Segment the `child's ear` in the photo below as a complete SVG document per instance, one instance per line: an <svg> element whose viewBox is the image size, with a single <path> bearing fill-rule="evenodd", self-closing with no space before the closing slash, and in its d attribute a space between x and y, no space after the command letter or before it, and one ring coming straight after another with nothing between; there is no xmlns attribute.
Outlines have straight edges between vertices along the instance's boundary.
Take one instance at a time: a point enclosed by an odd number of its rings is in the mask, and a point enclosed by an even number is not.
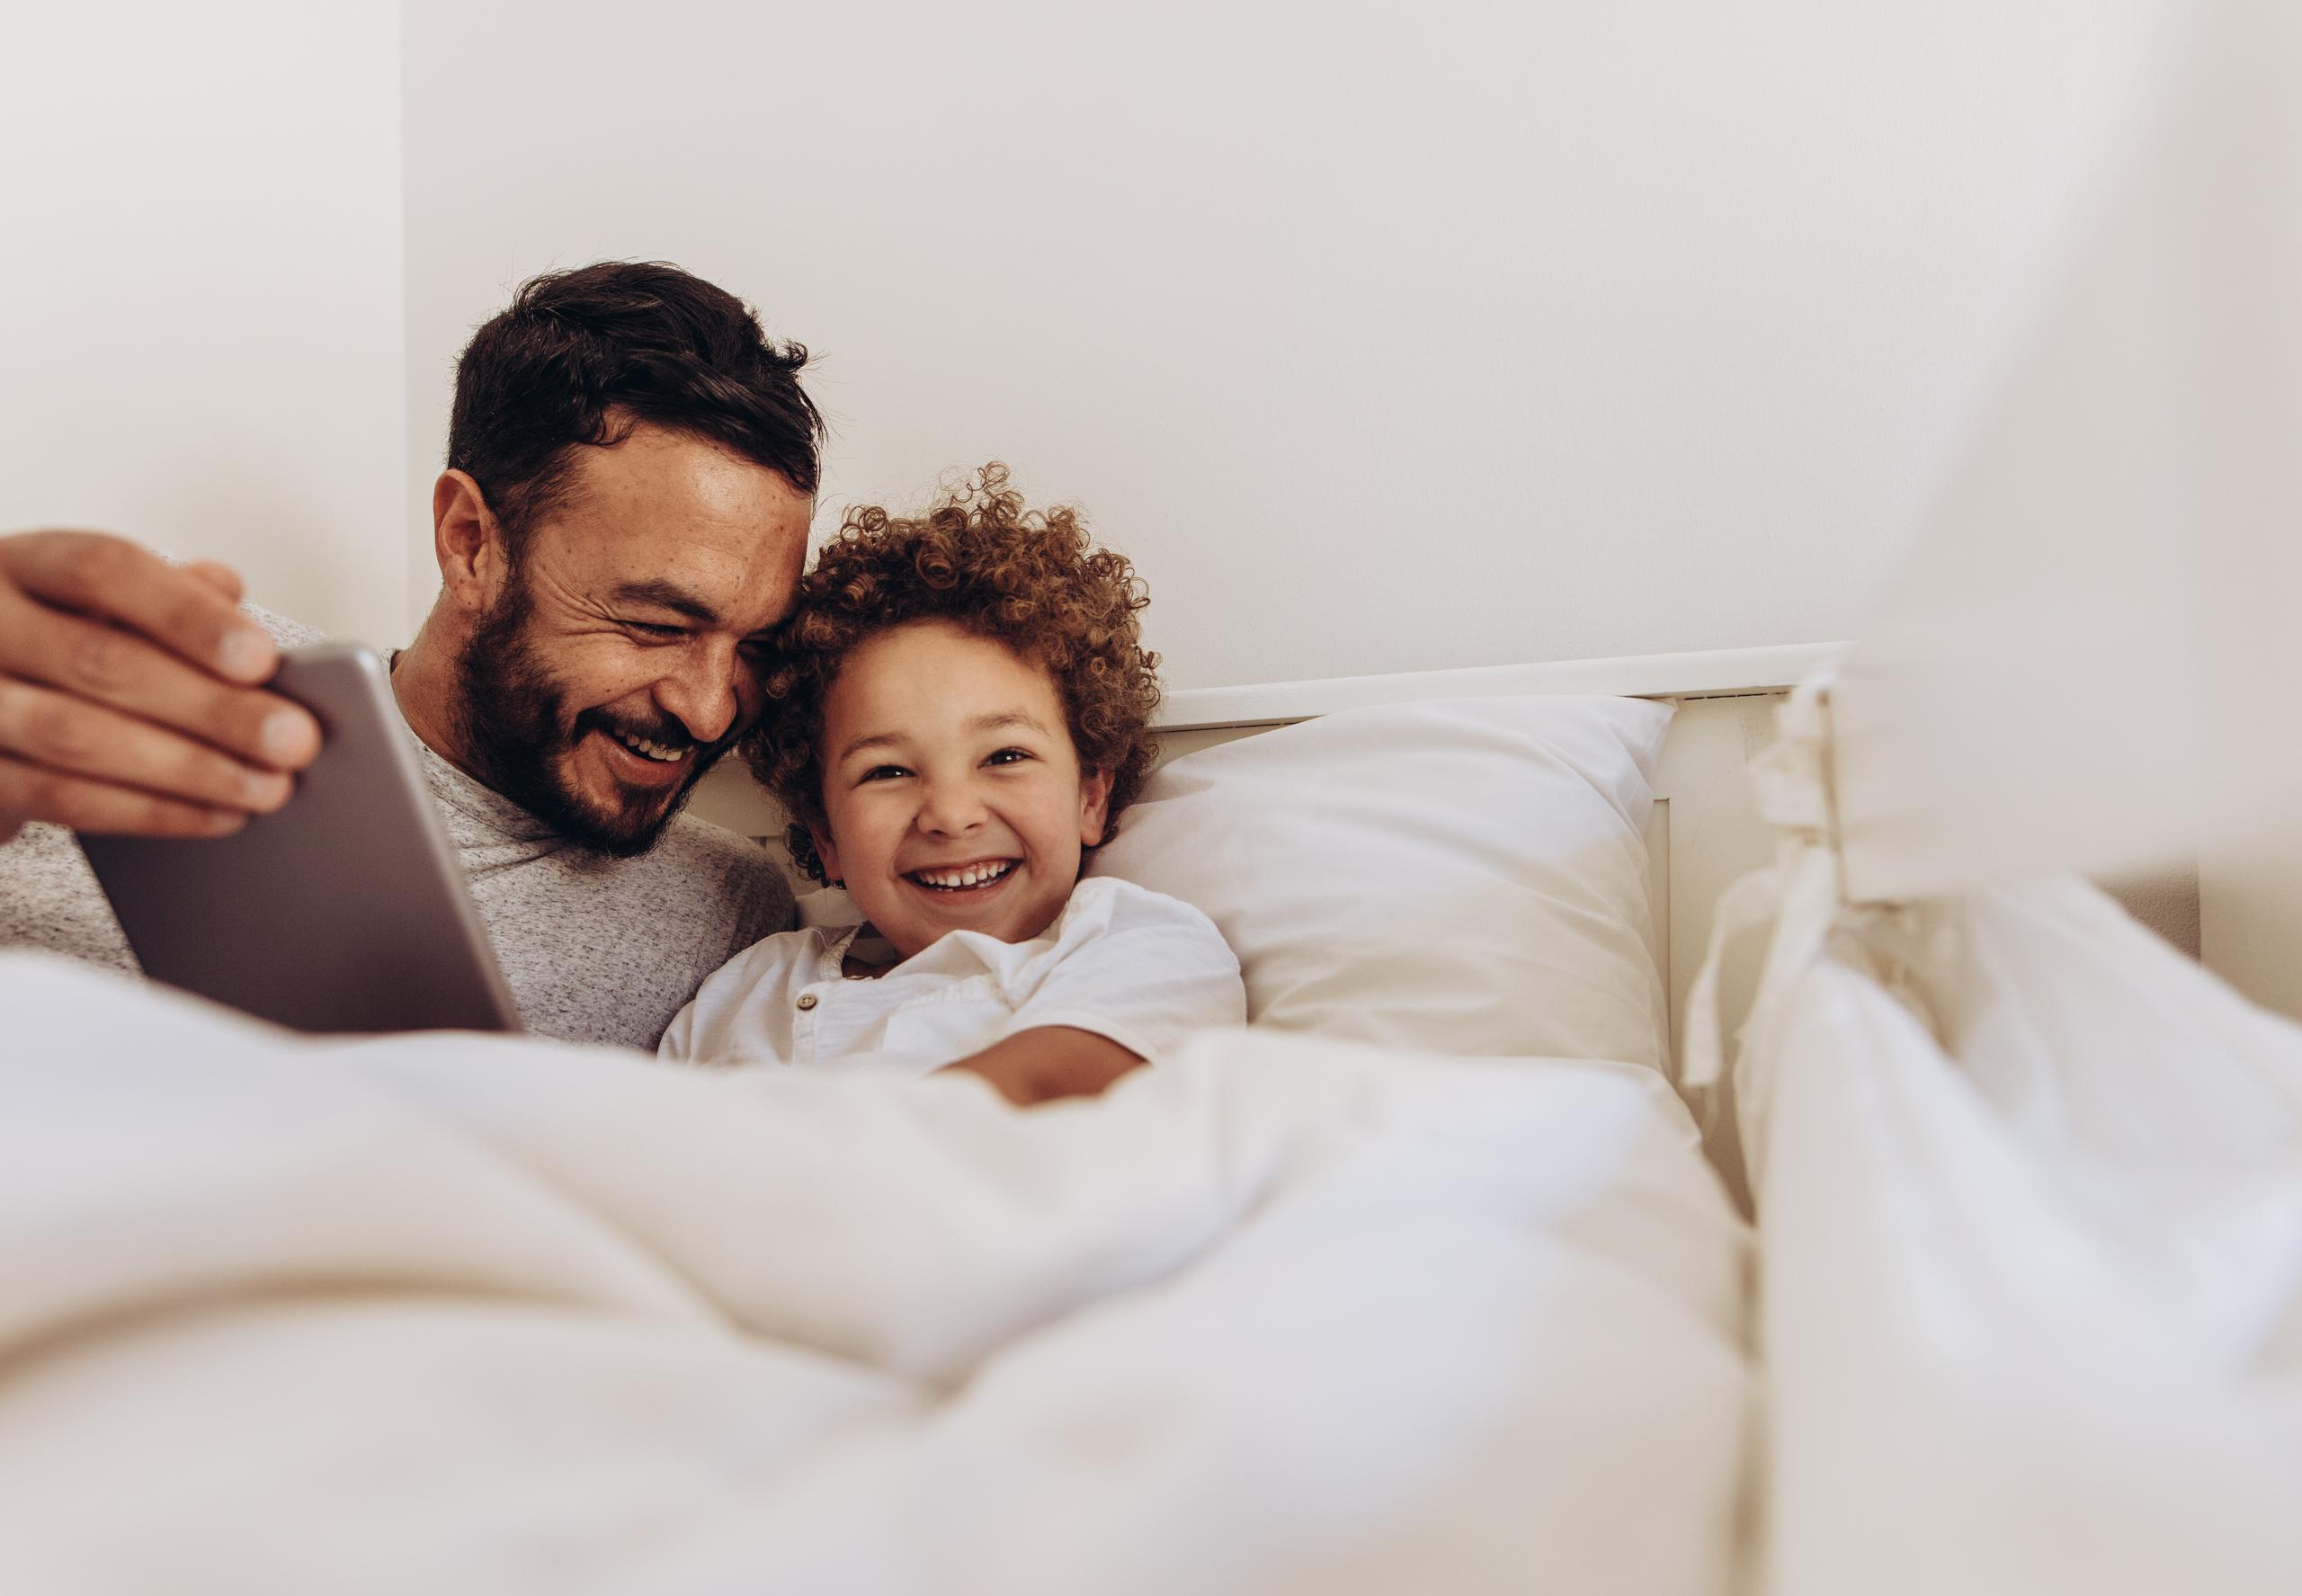
<svg viewBox="0 0 2302 1596"><path fill-rule="evenodd" d="M1081 781L1081 841L1083 846L1093 847L1102 843L1106 829L1108 805L1112 785L1112 772L1105 770L1084 773Z"/></svg>
<svg viewBox="0 0 2302 1596"><path fill-rule="evenodd" d="M810 825L808 831L827 882L834 887L843 887L843 874L839 866L836 848L829 837L821 830Z"/></svg>

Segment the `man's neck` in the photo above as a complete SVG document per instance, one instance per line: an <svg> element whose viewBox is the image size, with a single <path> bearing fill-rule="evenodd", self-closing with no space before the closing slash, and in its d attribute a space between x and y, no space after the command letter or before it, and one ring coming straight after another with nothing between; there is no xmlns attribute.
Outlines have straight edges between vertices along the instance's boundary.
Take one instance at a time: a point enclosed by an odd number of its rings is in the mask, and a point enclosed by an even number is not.
<svg viewBox="0 0 2302 1596"><path fill-rule="evenodd" d="M460 713L461 682L456 667L457 650L444 642L433 622L428 621L413 642L392 661L391 682L398 706L412 730L428 748L477 780L481 779L464 755Z"/></svg>

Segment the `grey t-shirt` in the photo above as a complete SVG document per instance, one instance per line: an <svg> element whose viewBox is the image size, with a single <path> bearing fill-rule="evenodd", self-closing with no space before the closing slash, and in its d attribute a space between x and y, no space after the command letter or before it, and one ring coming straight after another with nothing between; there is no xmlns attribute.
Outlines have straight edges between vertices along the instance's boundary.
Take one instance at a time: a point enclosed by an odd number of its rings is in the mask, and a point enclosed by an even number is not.
<svg viewBox="0 0 2302 1596"><path fill-rule="evenodd" d="M772 856L748 838L683 815L665 827L654 849L634 859L618 859L581 847L415 741L423 769L525 1023L535 1033L569 1040L614 1043L650 1051L704 978L752 943L795 923L790 890ZM0 849L0 947L37 947L131 972L138 968L112 911L69 831L36 824ZM256 615L285 646L315 640L319 634L258 611Z"/></svg>

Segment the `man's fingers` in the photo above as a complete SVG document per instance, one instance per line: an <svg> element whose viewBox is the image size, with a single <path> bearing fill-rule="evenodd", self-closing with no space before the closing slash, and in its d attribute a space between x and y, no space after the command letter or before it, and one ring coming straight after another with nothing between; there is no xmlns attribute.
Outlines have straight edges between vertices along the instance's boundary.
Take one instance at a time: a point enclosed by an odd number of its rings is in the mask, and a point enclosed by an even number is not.
<svg viewBox="0 0 2302 1596"><path fill-rule="evenodd" d="M306 765L318 750L319 728L308 711L255 688L277 668L278 652L265 633L235 607L242 586L235 572L212 562L174 567L132 543L101 533L49 531L0 539L0 838L12 836L26 820L47 820L88 831L183 835L220 835L285 801L293 785L286 771Z"/></svg>
<svg viewBox="0 0 2302 1596"><path fill-rule="evenodd" d="M168 836L221 836L236 831L246 824L247 815L236 811L212 809L31 765L0 754L0 832L11 835L26 820L45 820L85 832Z"/></svg>
<svg viewBox="0 0 2302 1596"><path fill-rule="evenodd" d="M267 813L285 802L292 790L292 779L277 771L255 771L209 746L132 717L36 685L0 679L0 753L29 769L166 796L188 807Z"/></svg>
<svg viewBox="0 0 2302 1596"><path fill-rule="evenodd" d="M265 770L299 770L317 753L320 728L308 710L273 693L225 684L140 638L110 625L0 597L0 683L10 678L45 684L70 697L89 700L201 740Z"/></svg>
<svg viewBox="0 0 2302 1596"><path fill-rule="evenodd" d="M211 579L168 564L131 542L104 534L59 531L27 534L0 540L0 573L29 596L138 632L183 659L233 681L253 684L267 680L277 665L278 651L263 630L243 615Z"/></svg>
<svg viewBox="0 0 2302 1596"><path fill-rule="evenodd" d="M237 606L245 595L244 583L235 570L218 562L208 560L193 561L184 568L210 584L231 604Z"/></svg>

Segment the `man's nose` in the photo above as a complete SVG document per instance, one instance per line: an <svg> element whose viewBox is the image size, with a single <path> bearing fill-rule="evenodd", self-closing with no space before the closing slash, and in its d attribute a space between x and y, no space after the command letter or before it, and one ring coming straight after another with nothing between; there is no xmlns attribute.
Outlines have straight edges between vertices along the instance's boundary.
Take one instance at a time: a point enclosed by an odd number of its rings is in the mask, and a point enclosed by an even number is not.
<svg viewBox="0 0 2302 1596"><path fill-rule="evenodd" d="M674 671L658 682L655 695L659 707L680 720L691 738L705 745L718 742L733 729L741 712L742 692L737 673L745 668L732 640L703 639L683 649Z"/></svg>

